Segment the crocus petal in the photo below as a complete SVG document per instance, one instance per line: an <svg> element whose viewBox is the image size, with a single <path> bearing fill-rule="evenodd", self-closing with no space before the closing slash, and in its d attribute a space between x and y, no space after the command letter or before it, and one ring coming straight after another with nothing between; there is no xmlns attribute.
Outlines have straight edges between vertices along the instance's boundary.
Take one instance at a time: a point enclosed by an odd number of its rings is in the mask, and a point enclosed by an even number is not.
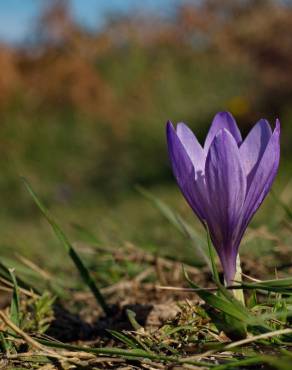
<svg viewBox="0 0 292 370"><path fill-rule="evenodd" d="M244 166L248 181L248 188L253 178L254 174L261 159L264 153L268 143L272 135L272 130L267 120L261 119L251 130L246 138L241 145L239 150L240 152L240 156Z"/></svg>
<svg viewBox="0 0 292 370"><path fill-rule="evenodd" d="M276 120L276 126L272 135L268 143L260 161L253 176L253 178L247 193L243 212L244 218L243 223L245 227L247 226L252 217L259 207L268 193L271 187L277 172L279 164L280 156L280 124L279 120Z"/></svg>
<svg viewBox="0 0 292 370"><path fill-rule="evenodd" d="M216 114L206 139L204 149L199 144L194 134L183 124L178 124L177 132L169 121L167 125L167 135L169 155L175 177L184 196L201 221L208 226L213 244L216 249L222 264L226 282L230 284L234 278L236 270L236 261L239 245L243 235L251 219L270 190L278 169L280 157L280 124L277 119L273 134L267 121L261 119L251 131L243 143L240 132L232 115L226 112Z"/></svg>
<svg viewBox="0 0 292 370"><path fill-rule="evenodd" d="M234 118L229 112L220 112L215 115L205 141L204 148L206 154L214 138L218 132L219 131L224 128L228 130L234 138L238 146L239 145L241 144L242 140L241 134Z"/></svg>
<svg viewBox="0 0 292 370"><path fill-rule="evenodd" d="M206 160L205 173L206 185L209 198L209 204L208 213L206 217L212 240L223 265L225 277L228 282L233 278L236 266L236 254L233 247L235 236L234 231L237 229L246 195L246 179L245 172L240 160L239 150L235 139L227 129L224 129L219 131L212 142Z"/></svg>
<svg viewBox="0 0 292 370"><path fill-rule="evenodd" d="M176 131L178 136L186 151L194 166L195 170L196 173L201 172L201 173L204 171L206 156L204 151L193 132L190 130L188 126L183 123L178 123Z"/></svg>
<svg viewBox="0 0 292 370"><path fill-rule="evenodd" d="M204 210L205 206L204 193L203 189L205 185L202 175L196 178L194 165L193 164L177 134L171 122L167 122L166 130L167 134L168 149L169 157L173 171L175 177L182 193L193 210L201 220L205 219Z"/></svg>

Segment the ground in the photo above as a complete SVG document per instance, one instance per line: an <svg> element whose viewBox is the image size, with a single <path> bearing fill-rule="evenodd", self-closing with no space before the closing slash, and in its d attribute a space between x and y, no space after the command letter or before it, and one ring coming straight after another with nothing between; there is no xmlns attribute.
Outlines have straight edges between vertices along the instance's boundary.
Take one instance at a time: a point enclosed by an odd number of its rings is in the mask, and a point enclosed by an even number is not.
<svg viewBox="0 0 292 370"><path fill-rule="evenodd" d="M42 369L76 368L85 369L117 368L121 369L204 368L226 369L231 368L288 369L291 358L287 353L291 345L289 309L285 311L276 306L275 301L282 302L289 308L291 304L289 296L291 285L283 291L268 295L261 289L257 289L257 301L253 300L255 290L245 289L246 301L250 311L257 317L278 313L272 318L266 318L271 331L262 331L254 326L249 327L246 343L241 343L216 325L215 318L221 314L191 288L182 271L182 263L191 280L200 287L209 288L212 293L216 288L212 275L196 248L197 244L205 245L204 231L196 221L174 189L160 189L154 190L155 198L147 193L145 198L136 194L131 199L114 206L110 211L104 205L93 218L97 206L78 208L78 217L86 222L77 222L70 213L72 209L64 211L64 207L51 209L51 213L63 220L69 219L69 225L65 225L66 233L78 255L81 259L106 300L109 311L106 315L76 268L60 242L50 231L44 219L36 218L25 225L22 221L14 238L22 246L4 254L1 277L2 361L3 368ZM292 265L290 247L292 238L291 221L283 208L270 196L263 210L252 223L242 244L241 258L245 281L250 282L250 278L262 280L291 277ZM192 231L191 236L170 217L178 211ZM28 286L19 280L17 289L4 266L15 267L14 274L26 282ZM290 199L290 187L281 187L280 198L286 201ZM158 199L176 211L164 208ZM19 289L19 309L15 294ZM279 362L273 363L274 354L279 357ZM27 232L31 240L24 240ZM29 241L33 247L27 248Z"/></svg>

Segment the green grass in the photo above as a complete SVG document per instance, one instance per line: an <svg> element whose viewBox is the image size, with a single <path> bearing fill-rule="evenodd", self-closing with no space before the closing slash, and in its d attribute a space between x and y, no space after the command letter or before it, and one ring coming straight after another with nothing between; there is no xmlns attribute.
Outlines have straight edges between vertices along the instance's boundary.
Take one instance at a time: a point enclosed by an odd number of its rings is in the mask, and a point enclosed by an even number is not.
<svg viewBox="0 0 292 370"><path fill-rule="evenodd" d="M123 248L124 243L132 243L140 248L168 257L185 261L194 265L201 264L198 260L192 243L175 228L170 223L152 203L134 190L129 195L118 202L109 203L96 197L73 201L69 204L53 204L50 208L51 212L62 226L72 242L77 242L85 238L81 231L73 225L75 224L83 226L95 236L97 243L115 248ZM36 212L32 200L31 204L32 214L17 218L10 216L0 218L0 250L2 258L6 260L14 261L17 254L30 259L43 268L55 273L66 274L74 268L70 261L64 262L64 251L58 243L44 218ZM285 216L285 211L278 205L272 195L268 197L254 218L242 243L241 250L242 260L251 253L256 257L267 255L276 248L278 244L291 244L291 235L287 229L283 228L282 221ZM149 189L152 193L181 215L196 231L198 235L204 239L204 230L187 205L176 186L160 186ZM291 187L286 175L277 179L273 191L285 202L292 203ZM86 248L82 249L79 244L78 249L85 259L90 259L93 266L95 262L87 253Z"/></svg>
<svg viewBox="0 0 292 370"><path fill-rule="evenodd" d="M150 201L134 190L118 201L110 202L106 201L96 194L90 193L83 197L75 197L69 203L50 202L50 210L72 238L78 240L80 233L72 225L76 224L81 225L92 232L100 243L105 243L116 247L127 241L132 242L144 248L164 254L169 254L169 250L186 244L187 252L190 252L185 239L171 225L155 207ZM47 262L51 267L51 258L56 261L61 251L53 237L52 233L45 220L38 211L29 195L23 189L28 205L28 212L21 214L16 217L2 209L0 220L1 244L1 255L12 257L15 252L23 253L26 257L35 257L42 263ZM162 185L145 189L149 191L179 213L183 218L201 234L203 234L203 229L183 198L173 180L172 185ZM276 232L280 222L285 215L285 211L277 205L273 197L269 195L251 222L250 231L263 226L272 233ZM289 177L290 170L283 168L281 175L277 178L274 187L274 193L290 206L292 205L291 184ZM254 239L245 238L243 252L257 239L257 234ZM44 253L48 248L52 248L57 255Z"/></svg>
<svg viewBox="0 0 292 370"><path fill-rule="evenodd" d="M104 287L118 282L126 278L133 278L147 268L147 264L139 264L125 260L116 263L110 252L106 254L100 260L98 247L105 246L117 251L122 251L132 244L139 249L196 266L203 265L194 244L174 227L157 208L153 203L134 190L131 195L119 202L111 205L97 198L93 198L66 205L55 204L50 210L67 235L100 287ZM9 267L15 268L18 276L42 289L46 287L56 292L67 288L82 291L86 288L71 260L54 235L45 219L40 214L33 212L32 217L20 218L4 218L0 220L1 244L0 248L2 261ZM249 227L240 249L244 272L260 278L273 278L275 269L287 263L287 257L278 248L289 248L292 241L292 234L282 222L286 217L285 212L270 195L266 200ZM192 213L174 184L150 189L153 194L182 216L204 241L205 235L204 230ZM276 182L274 190L286 203L291 200L291 191L287 178L283 177ZM44 283L39 272L31 270L31 266L23 263L23 258L28 259L51 278ZM279 277L285 277L288 270L282 268L278 270ZM88 236L76 224L82 226L93 235Z"/></svg>
<svg viewBox="0 0 292 370"><path fill-rule="evenodd" d="M77 314L87 306L90 312L96 310L99 301L91 304L88 300L74 301L76 291L84 294L87 285L95 296L96 287L106 287L125 281L131 281L148 269L152 269L145 279L145 283L156 282L160 278L155 255L166 257L169 264L174 260L201 268L205 261L197 256L196 241L206 238L203 228L195 218L175 186L162 186L153 188L144 195L134 192L126 198L111 205L94 197L73 202L69 205L56 204L48 211L28 188L40 209L40 216L34 210L29 218L5 218L1 219L2 239L2 262L9 267L15 267L15 272L4 273L5 279L11 282L12 298L9 317L0 311L1 319L6 327L0 337L0 342L7 358L17 369L21 366L37 366L48 363L54 364L59 361L79 368L100 361L100 355L118 358L126 363L131 359L139 363L192 365L218 369L234 369L270 363L272 359L271 354L276 353L279 358L271 363L276 370L286 370L292 355L286 350L291 348L291 279L282 265L287 262L287 257L280 255L292 241L291 221L287 209L291 207L292 192L285 173L276 183L274 189L275 197L269 196L253 221L241 246L241 259L251 271L251 275L263 274L260 283L243 282L238 288L245 290L249 298L247 307L242 306L219 282L215 262L212 257L212 267L214 278L213 291L207 290L186 273L187 279L194 291L207 305L190 304L190 300L179 304L180 314L154 331L143 327L136 319L136 314L130 310L125 311L123 320L128 320L134 330L113 330L108 327L108 335L112 336L114 344L90 346L85 343L69 344L42 337L52 322L55 304L62 303ZM15 275L39 290L40 294L24 291L22 280L15 279ZM153 255L152 260L140 260L139 251ZM266 280L274 277L274 268L279 268L277 276L287 278L282 280ZM163 274L172 274L172 267L165 266ZM24 342L26 355L18 344L21 337ZM222 330L233 341L229 342L222 334ZM130 258L131 252L138 256L135 260ZM246 337L248 331L249 335L245 342L237 341ZM230 351L229 359L223 354ZM198 350L189 352L195 345ZM122 258L114 255L120 251ZM110 318L117 321L117 315ZM106 302L111 296L105 295ZM108 316L113 315L109 309ZM56 236L50 229L50 224Z"/></svg>

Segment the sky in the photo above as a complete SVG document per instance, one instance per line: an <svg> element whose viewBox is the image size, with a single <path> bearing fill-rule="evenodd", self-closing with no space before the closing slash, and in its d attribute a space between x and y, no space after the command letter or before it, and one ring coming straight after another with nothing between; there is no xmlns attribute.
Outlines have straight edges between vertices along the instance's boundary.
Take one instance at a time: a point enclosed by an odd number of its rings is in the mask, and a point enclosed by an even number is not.
<svg viewBox="0 0 292 370"><path fill-rule="evenodd" d="M98 27L102 26L107 13L125 13L143 7L143 10L156 13L167 11L176 4L183 2L183 0L97 0L69 0L74 17L79 22L90 28ZM48 3L48 0L2 0L0 3L0 42L16 44L22 43L29 39L31 33L43 6Z"/></svg>

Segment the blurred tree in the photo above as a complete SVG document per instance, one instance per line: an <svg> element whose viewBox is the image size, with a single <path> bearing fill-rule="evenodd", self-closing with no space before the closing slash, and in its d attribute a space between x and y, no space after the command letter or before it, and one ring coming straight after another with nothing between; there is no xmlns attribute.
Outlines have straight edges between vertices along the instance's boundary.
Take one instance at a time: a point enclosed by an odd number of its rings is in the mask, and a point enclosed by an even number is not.
<svg viewBox="0 0 292 370"><path fill-rule="evenodd" d="M228 20L218 36L218 45L221 45L226 55L236 60L243 61L253 69L256 77L256 83L257 87L252 94L257 95L257 103L260 110L275 114L279 114L287 105L291 105L292 93L292 44L290 35L292 31L292 11L291 2L269 1L256 0L258 1L245 1L243 7L232 17Z"/></svg>
<svg viewBox="0 0 292 370"><path fill-rule="evenodd" d="M70 4L68 0L48 0L44 2L43 11L41 15L37 26L37 30L36 34L39 42L45 45L64 45L70 41L79 30L76 23L74 21L70 9Z"/></svg>

